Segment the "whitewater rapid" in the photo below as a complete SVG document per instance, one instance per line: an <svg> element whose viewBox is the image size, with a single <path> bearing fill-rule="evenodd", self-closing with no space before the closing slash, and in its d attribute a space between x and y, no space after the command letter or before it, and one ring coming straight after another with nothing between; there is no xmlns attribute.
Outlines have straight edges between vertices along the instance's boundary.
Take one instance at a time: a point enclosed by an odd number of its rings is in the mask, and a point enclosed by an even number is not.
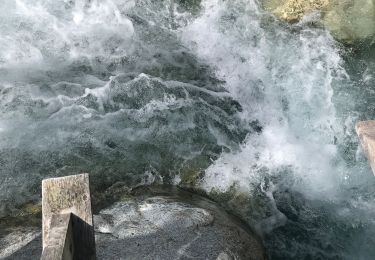
<svg viewBox="0 0 375 260"><path fill-rule="evenodd" d="M23 0L4 0L0 5L0 216L16 214L24 203L39 200L40 182L45 177L87 172L92 175L94 200L102 200L106 190L115 184L131 187L153 183L167 183L202 191L241 218L261 235L271 259L374 259L375 228L375 179L359 146L353 127L357 120L373 119L375 111L373 86L375 82L375 62L373 47L356 52L336 41L328 31L316 25L319 15L311 16L294 25L285 24L261 8L256 0L155 1L147 0L64 1L40 0L31 2Z"/></svg>
<svg viewBox="0 0 375 260"><path fill-rule="evenodd" d="M260 9L256 1L205 1L205 13L183 30L183 39L193 47L199 57L203 58L216 69L217 76L224 81L228 90L242 106L241 118L250 125L256 124L261 131L255 131L247 136L239 152L225 153L209 167L199 186L215 196L221 193L229 194L226 204L264 234L269 244L281 246L289 251L280 252L278 247L270 249L275 259L319 259L370 259L375 255L372 247L374 230L374 180L358 143L354 130L355 121L372 117L368 96L356 101L356 95L350 96L353 88L372 89L374 72L371 59L367 59L365 70L355 71L366 79L364 85L362 79L355 80L347 71L353 69L347 66L342 46L325 29L309 26L312 21L320 17L311 17L291 26L280 23ZM252 194L260 204L244 199L246 194ZM367 93L372 90L360 90Z"/></svg>

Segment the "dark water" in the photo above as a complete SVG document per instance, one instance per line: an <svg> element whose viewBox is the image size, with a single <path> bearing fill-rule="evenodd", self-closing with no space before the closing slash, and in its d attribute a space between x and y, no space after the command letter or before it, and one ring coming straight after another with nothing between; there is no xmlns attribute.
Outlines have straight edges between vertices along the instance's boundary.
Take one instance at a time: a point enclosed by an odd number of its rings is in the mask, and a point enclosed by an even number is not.
<svg viewBox="0 0 375 260"><path fill-rule="evenodd" d="M96 198L116 182L130 187L152 183L176 184L205 192L256 229L263 238L271 259L373 259L375 255L374 243L375 231L375 179L359 146L354 130L355 121L374 118L375 51L371 39L353 47L338 43L325 29L302 23L289 26L278 21L251 0L221 1L217 0L197 1L57 1L42 0L30 2L4 0L0 9L0 209L2 217L13 213L21 204L39 199L41 179L50 176L60 176L82 172L90 172Z"/></svg>

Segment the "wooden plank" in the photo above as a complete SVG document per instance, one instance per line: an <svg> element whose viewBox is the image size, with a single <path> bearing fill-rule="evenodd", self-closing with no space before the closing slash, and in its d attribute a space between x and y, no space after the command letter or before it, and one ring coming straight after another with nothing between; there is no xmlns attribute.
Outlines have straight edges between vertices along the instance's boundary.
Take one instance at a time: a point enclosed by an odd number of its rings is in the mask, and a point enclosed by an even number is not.
<svg viewBox="0 0 375 260"><path fill-rule="evenodd" d="M45 260L64 259L64 260L73 259L74 248L72 228L72 223L71 218L73 214L69 213L65 214L52 215L51 220L51 225L49 235L49 239L46 245L43 250L41 260Z"/></svg>
<svg viewBox="0 0 375 260"><path fill-rule="evenodd" d="M50 229L47 243L42 252L41 260L56 260L89 259L87 260L95 259L95 244L92 226L88 224L72 213L66 214L54 214L51 218Z"/></svg>
<svg viewBox="0 0 375 260"><path fill-rule="evenodd" d="M72 227L73 245L74 243L73 250L73 259L81 259L94 260L96 259L95 240L94 230L93 226L84 221L76 215L72 214L71 221Z"/></svg>
<svg viewBox="0 0 375 260"><path fill-rule="evenodd" d="M375 120L370 120L368 121L362 121L357 123L355 128L361 142L361 144L365 153L366 154L371 166L372 170L375 176Z"/></svg>
<svg viewBox="0 0 375 260"><path fill-rule="evenodd" d="M61 217L71 213L69 224L73 228L70 233L66 232L67 235L72 236L70 239L74 245L74 247L80 250L74 250L73 259L95 259L95 244L90 194L89 185L89 178L88 174L77 175L47 179L42 181L42 190L43 246L43 250L48 247L47 251L56 252L56 249L52 249L55 243L59 243L60 253L65 244L62 244L61 239L55 239L54 235L55 233L54 228L60 228L58 232L63 232L61 226L54 227L58 224L56 218L68 225L65 218ZM49 258L52 259L63 259L61 258Z"/></svg>

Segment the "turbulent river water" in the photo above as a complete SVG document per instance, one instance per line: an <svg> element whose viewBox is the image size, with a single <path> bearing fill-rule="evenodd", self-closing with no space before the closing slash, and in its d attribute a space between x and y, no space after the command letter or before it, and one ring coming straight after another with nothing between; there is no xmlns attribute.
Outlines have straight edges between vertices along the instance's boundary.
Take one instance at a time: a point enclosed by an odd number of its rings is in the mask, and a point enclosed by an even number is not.
<svg viewBox="0 0 375 260"><path fill-rule="evenodd" d="M6 216L20 205L39 199L41 178L83 172L90 172L95 194L100 194L116 182L132 187L156 182L179 185L205 193L245 221L260 234L271 259L375 259L375 179L359 146L353 125L358 121L375 117L375 47L372 41L353 47L338 43L328 32L308 19L293 25L282 23L261 8L255 0L167 0L163 1L141 0L65 1L47 0L1 0L0 9L0 216Z"/></svg>

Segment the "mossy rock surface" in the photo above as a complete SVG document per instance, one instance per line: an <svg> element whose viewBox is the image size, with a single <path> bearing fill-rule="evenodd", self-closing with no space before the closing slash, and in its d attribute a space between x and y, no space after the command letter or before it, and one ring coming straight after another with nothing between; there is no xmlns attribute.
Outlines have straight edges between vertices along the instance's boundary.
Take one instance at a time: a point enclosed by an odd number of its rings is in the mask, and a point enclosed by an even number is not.
<svg viewBox="0 0 375 260"><path fill-rule="evenodd" d="M321 24L330 31L337 40L345 43L354 44L364 40L374 38L375 34L375 2L371 0L313 0L309 1L303 0L263 0L262 3L265 8L270 11L276 16L282 20L292 23L300 22L305 16L318 11L321 15Z"/></svg>

